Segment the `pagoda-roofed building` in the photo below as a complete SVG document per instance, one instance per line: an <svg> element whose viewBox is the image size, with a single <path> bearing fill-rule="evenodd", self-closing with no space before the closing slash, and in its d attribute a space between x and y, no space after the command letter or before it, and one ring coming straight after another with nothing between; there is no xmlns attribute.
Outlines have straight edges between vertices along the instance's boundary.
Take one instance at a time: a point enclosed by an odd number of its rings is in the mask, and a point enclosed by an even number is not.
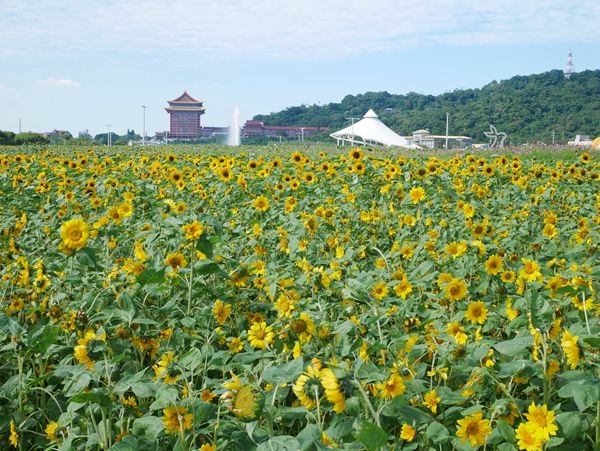
<svg viewBox="0 0 600 451"><path fill-rule="evenodd" d="M201 126L201 115L205 113L206 108L203 106L203 102L195 99L188 94L186 90L184 93L175 99L168 101L169 105L165 110L170 114L170 131L169 138L174 139L196 139L201 136L202 129Z"/></svg>

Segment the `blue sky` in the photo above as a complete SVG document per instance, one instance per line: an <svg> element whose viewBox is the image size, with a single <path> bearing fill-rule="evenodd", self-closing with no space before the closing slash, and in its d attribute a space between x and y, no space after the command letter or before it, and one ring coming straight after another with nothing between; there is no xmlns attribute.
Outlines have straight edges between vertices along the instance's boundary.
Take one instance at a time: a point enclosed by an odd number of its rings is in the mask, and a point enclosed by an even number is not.
<svg viewBox="0 0 600 451"><path fill-rule="evenodd" d="M600 3L596 0L569 1L541 0L286 0L168 0L0 0L0 130L18 131L20 118L23 131L69 130L75 135L86 128L93 134L106 132L108 123L120 135L130 128L141 133L145 106L146 130L148 135L168 129L167 101L187 90L192 96L205 102L204 126L230 126L233 108L238 104L242 123L254 115L278 111L292 105L338 103L345 95L384 90L398 95L410 92L438 94L458 88L480 88L489 81L565 68L568 50L572 50L575 70L600 69Z"/></svg>

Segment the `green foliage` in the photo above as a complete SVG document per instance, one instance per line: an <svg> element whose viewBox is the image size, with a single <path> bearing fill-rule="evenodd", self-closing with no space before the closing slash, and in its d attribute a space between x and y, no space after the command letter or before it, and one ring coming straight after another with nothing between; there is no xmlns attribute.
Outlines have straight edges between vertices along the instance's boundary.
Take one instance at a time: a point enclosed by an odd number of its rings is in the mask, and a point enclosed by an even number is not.
<svg viewBox="0 0 600 451"><path fill-rule="evenodd" d="M500 82L493 81L479 89L459 89L436 96L412 92L402 95L391 94L385 91L346 96L340 103L331 103L322 106L314 105L293 106L276 113L253 117L270 125L302 124L308 126L329 126L332 130L348 126L348 117L361 117L371 107L389 127L402 134L409 134L418 129L427 128L434 134L445 134L446 113L450 113L451 134L471 136L477 142L487 142L483 133L489 130L490 123L508 135L508 142L515 144L542 142L551 144L553 131L556 143L565 143L577 134L600 135L600 111L597 107L600 101L600 70L576 73L567 81L559 69L544 73L526 76L516 76Z"/></svg>

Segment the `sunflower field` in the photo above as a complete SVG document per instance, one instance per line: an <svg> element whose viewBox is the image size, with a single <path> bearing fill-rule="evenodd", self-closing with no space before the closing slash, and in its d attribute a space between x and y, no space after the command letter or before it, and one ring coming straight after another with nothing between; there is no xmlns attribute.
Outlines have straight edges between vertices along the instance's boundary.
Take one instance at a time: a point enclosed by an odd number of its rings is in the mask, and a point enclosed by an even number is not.
<svg viewBox="0 0 600 451"><path fill-rule="evenodd" d="M585 450L600 447L600 303L598 154L570 152L539 157L522 153L444 155L290 147L281 149L189 147L75 150L65 147L0 149L0 442L2 449L37 450L375 450Z"/></svg>

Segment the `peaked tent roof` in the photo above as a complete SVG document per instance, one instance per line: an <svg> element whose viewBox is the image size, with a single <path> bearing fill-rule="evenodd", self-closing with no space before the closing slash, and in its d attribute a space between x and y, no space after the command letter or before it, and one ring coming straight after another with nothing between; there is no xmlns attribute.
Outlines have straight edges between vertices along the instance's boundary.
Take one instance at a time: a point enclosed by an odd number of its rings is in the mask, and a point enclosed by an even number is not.
<svg viewBox="0 0 600 451"><path fill-rule="evenodd" d="M185 92L177 98L167 102L170 103L186 103L201 104L202 102L195 99L188 94L187 91L183 91Z"/></svg>
<svg viewBox="0 0 600 451"><path fill-rule="evenodd" d="M400 136L380 121L376 113L370 108L361 120L343 129L333 133L330 136L338 140L346 141L352 144L380 144L386 146L392 146L410 148L415 148L419 147L412 142L412 138L408 138Z"/></svg>

